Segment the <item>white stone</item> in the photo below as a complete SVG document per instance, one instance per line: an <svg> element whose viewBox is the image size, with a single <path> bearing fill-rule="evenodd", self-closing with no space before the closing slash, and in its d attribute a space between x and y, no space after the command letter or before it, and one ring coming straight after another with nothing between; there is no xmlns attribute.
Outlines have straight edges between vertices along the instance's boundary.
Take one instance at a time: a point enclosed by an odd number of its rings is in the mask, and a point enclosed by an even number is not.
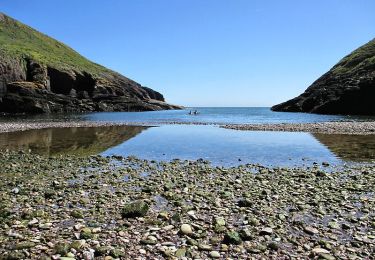
<svg viewBox="0 0 375 260"><path fill-rule="evenodd" d="M315 248L311 251L316 254L329 254L329 251L325 249L316 247L317 248Z"/></svg>
<svg viewBox="0 0 375 260"><path fill-rule="evenodd" d="M192 227L188 224L182 224L180 229L183 234L189 235L193 233Z"/></svg>
<svg viewBox="0 0 375 260"><path fill-rule="evenodd" d="M214 258L220 258L220 253L217 251L211 251L210 254L211 257Z"/></svg>

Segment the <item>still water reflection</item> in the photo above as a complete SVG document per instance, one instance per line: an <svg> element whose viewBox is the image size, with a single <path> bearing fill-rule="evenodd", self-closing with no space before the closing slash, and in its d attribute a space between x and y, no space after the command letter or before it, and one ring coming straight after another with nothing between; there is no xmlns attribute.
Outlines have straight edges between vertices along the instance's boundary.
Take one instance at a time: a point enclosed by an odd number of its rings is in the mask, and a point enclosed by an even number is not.
<svg viewBox="0 0 375 260"><path fill-rule="evenodd" d="M370 136L331 135L323 134L277 132L236 131L212 126L165 125L158 127L122 126L83 128L69 128L34 130L20 132L0 134L0 149L30 149L35 153L47 155L69 154L74 155L91 155L95 154L112 155L121 155L125 156L134 155L141 158L153 160L171 160L176 158L193 160L201 158L210 161L215 165L222 165L229 166L247 163L259 163L267 165L287 166L302 165L308 165L314 162L329 162L335 164L346 162L359 161L370 162L375 159L375 138Z"/></svg>
<svg viewBox="0 0 375 260"><path fill-rule="evenodd" d="M98 154L112 147L127 141L140 133L149 127L134 126L130 127L114 126L108 127L101 127L63 128L32 130L0 134L0 149L26 150L30 149L34 153L46 155L55 155L64 154L85 156Z"/></svg>
<svg viewBox="0 0 375 260"><path fill-rule="evenodd" d="M375 135L355 135L333 134L322 134L314 133L313 136L321 143L329 149L338 157L344 160L351 161L363 161L365 162L375 158Z"/></svg>

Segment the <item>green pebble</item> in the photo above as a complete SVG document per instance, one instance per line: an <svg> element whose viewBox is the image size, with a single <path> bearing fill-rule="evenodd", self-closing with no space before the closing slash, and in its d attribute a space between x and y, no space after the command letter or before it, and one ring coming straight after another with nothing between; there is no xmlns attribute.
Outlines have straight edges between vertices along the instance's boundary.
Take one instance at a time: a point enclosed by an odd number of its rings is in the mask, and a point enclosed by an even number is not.
<svg viewBox="0 0 375 260"><path fill-rule="evenodd" d="M233 244L238 245L242 243L242 240L240 236L237 232L233 231L230 231L225 234L223 242L227 244Z"/></svg>
<svg viewBox="0 0 375 260"><path fill-rule="evenodd" d="M147 203L143 201L134 201L136 202L129 203L125 205L122 209L121 214L123 218L129 218L142 217L146 215L149 209L149 207Z"/></svg>

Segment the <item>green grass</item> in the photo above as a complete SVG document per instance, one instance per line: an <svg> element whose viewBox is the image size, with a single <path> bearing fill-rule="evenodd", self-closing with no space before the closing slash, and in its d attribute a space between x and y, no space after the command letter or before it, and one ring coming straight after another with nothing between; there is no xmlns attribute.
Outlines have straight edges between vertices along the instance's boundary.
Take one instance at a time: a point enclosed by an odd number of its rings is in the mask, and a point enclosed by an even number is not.
<svg viewBox="0 0 375 260"><path fill-rule="evenodd" d="M332 68L331 72L337 74L352 73L360 69L366 69L375 68L375 38L373 40L362 46L351 53L345 57L337 64Z"/></svg>
<svg viewBox="0 0 375 260"><path fill-rule="evenodd" d="M112 72L104 67L90 61L66 45L50 37L39 32L32 28L4 15L5 19L0 19L0 55L6 59L12 59L16 58L21 59L29 58L41 63L58 69L67 70L85 71L96 75L100 75Z"/></svg>

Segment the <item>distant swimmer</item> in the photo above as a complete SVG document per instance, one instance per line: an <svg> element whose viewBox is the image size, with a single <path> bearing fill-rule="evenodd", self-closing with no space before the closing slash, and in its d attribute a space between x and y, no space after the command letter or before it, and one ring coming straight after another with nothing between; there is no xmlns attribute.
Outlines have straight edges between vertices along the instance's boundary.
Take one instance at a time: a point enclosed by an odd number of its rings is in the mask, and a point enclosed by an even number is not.
<svg viewBox="0 0 375 260"><path fill-rule="evenodd" d="M190 110L188 114L191 115L197 115L200 113L196 110L192 111Z"/></svg>

